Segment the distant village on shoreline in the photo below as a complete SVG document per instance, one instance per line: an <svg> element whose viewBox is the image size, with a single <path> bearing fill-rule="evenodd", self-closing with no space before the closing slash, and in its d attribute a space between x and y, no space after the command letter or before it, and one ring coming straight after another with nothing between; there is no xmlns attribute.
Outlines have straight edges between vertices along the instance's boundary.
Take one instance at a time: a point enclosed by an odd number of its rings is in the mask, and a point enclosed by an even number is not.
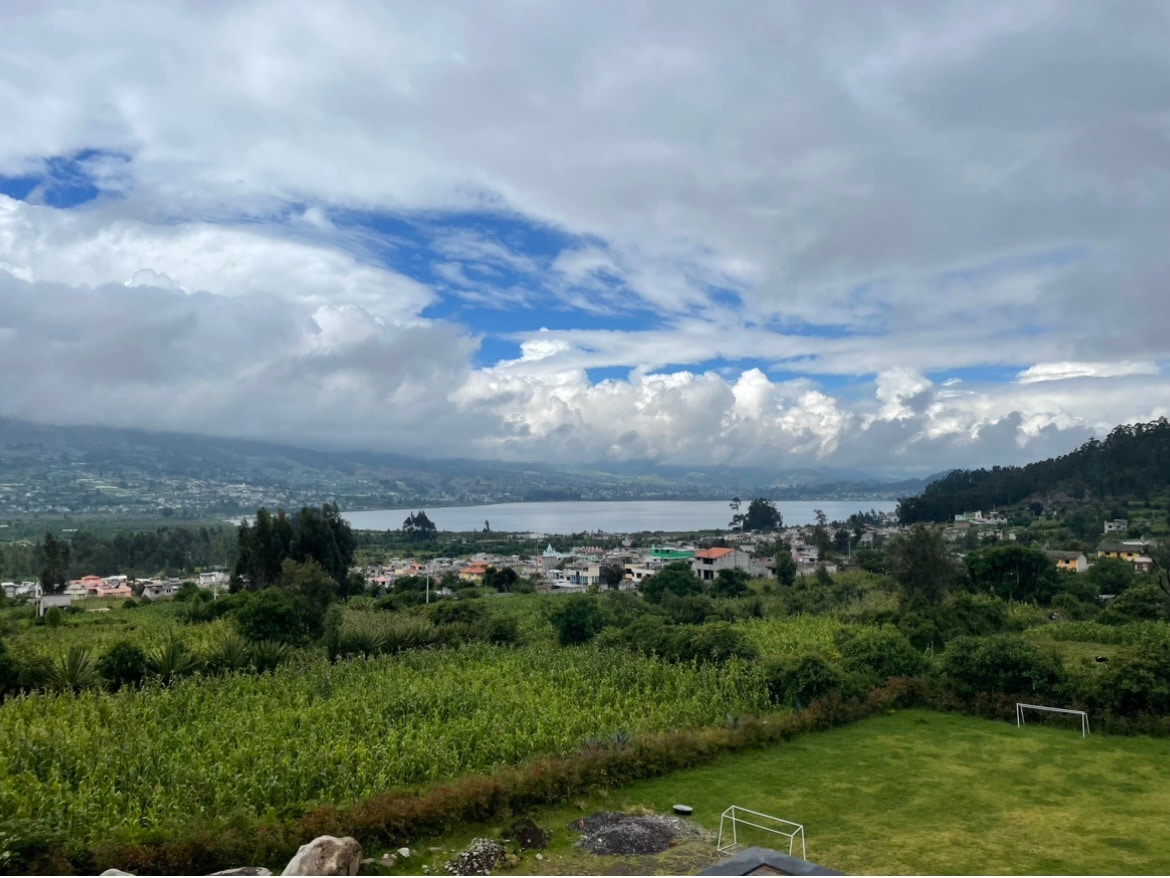
<svg viewBox="0 0 1170 878"><path fill-rule="evenodd" d="M627 535L609 547L581 544L559 552L549 541L543 551L534 555L480 553L418 560L408 555L389 563L355 566L352 572L360 574L369 588L379 593L392 593L397 581L406 577L424 577L434 584L435 599L452 595L451 583L467 586L482 584L489 571L510 569L541 593L580 593L606 587L605 568L620 567L624 574L616 589L630 590L671 563L685 562L699 581L713 582L721 570L741 570L754 578L775 578L778 557L766 549L787 545L798 575L814 575L819 569L831 574L854 565L854 551L880 548L886 540L908 530L893 512L880 513L877 522L861 525L851 535L844 551L824 557L815 539L815 525L790 526L768 533L728 532L711 541L663 540L659 546L636 547ZM122 574L103 576L91 574L69 581L61 594L45 594L37 581L0 582L6 598L35 600L40 615L51 606L65 607L89 599L155 600L172 597L186 585L218 595L229 590L229 572L219 568L181 577L136 578ZM942 529L943 538L953 543L972 533L982 540L1015 542L1016 534L1003 516L975 511L955 515L955 521ZM1115 539L1127 531L1127 520L1107 520L1096 557L1118 558L1132 563L1136 572L1148 572L1151 564L1148 541ZM1081 574L1092 564L1091 553L1077 551L1046 550L1058 569ZM535 532L519 535L528 540L542 540L548 535ZM616 535L606 534L608 544Z"/></svg>

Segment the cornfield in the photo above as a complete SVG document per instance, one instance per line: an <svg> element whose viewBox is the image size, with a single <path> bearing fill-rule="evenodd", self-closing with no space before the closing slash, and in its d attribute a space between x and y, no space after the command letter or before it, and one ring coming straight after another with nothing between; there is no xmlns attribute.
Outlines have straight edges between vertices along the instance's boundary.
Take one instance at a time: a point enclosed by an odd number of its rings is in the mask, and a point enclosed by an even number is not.
<svg viewBox="0 0 1170 878"><path fill-rule="evenodd" d="M791 617L775 617L763 619L750 619L737 622L736 626L757 649L762 657L773 658L787 658L818 652L830 658L839 654L834 638L837 632L850 626L830 616L815 616L802 615Z"/></svg>
<svg viewBox="0 0 1170 878"><path fill-rule="evenodd" d="M478 644L457 650L418 652L331 664L320 658L262 675L199 676L112 693L96 691L14 697L0 707L0 825L32 825L47 833L78 839L103 836L134 839L151 830L167 831L217 819L293 813L321 803L347 804L381 790L454 777L537 754L569 752L584 742L610 736L721 723L728 716L766 709L764 687L753 665L733 662L720 666L671 665L625 653L587 647L565 650L536 645L515 650Z"/></svg>

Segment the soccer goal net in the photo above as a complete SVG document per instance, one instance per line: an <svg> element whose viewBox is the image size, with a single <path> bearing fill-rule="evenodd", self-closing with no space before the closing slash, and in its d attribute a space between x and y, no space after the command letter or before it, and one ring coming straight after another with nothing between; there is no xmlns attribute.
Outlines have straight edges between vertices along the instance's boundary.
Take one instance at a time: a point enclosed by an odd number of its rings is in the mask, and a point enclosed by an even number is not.
<svg viewBox="0 0 1170 878"><path fill-rule="evenodd" d="M1029 711L1034 712L1033 719L1038 719L1045 714L1053 714L1067 716L1074 721L1079 721L1083 738L1089 734L1089 721L1086 711L1022 703L1016 703L1016 709L1017 727L1022 727L1025 723Z"/></svg>
<svg viewBox="0 0 1170 878"><path fill-rule="evenodd" d="M803 825L755 811L732 805L723 812L716 844L718 852L730 852L738 849L740 845L740 834L739 830L742 825L788 839L788 852L790 856L794 854L796 841L800 840L800 859L806 859L806 852Z"/></svg>

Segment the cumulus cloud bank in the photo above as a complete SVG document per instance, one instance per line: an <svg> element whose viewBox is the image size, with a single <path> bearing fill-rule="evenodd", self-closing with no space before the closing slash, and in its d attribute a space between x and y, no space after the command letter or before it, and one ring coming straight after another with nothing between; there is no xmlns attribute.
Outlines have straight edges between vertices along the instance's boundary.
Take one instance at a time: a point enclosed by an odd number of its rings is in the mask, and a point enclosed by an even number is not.
<svg viewBox="0 0 1170 878"><path fill-rule="evenodd" d="M1117 423L1168 415L1165 229L1170 225L1170 13L1163 4L1013 3L763 3L716 10L707 3L516 3L230 4L71 3L0 9L0 194L0 416L180 429L336 447L563 461L647 459L676 463L827 463L895 472L1024 460L1063 451Z"/></svg>

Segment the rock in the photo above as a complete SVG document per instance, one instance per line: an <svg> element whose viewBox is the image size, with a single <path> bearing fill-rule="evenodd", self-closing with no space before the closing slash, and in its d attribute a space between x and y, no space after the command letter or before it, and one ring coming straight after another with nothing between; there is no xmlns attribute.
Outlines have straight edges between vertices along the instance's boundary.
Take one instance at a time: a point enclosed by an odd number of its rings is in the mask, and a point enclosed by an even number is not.
<svg viewBox="0 0 1170 878"><path fill-rule="evenodd" d="M287 876L307 875L312 876L356 875L359 869L362 851L359 843L351 837L338 838L330 836L321 836L309 843L301 846L281 874Z"/></svg>
<svg viewBox="0 0 1170 878"><path fill-rule="evenodd" d="M491 839L477 838L472 841L469 847L454 858L444 864L444 870L453 875L490 875L495 866L504 859L505 852L501 845Z"/></svg>
<svg viewBox="0 0 1170 878"><path fill-rule="evenodd" d="M125 872L117 869L109 869L99 874L101 878L106 878L106 876L133 876L134 873Z"/></svg>
<svg viewBox="0 0 1170 878"><path fill-rule="evenodd" d="M401 857L405 859L411 857L412 853L409 847L403 847L398 849L396 853Z"/></svg>
<svg viewBox="0 0 1170 878"><path fill-rule="evenodd" d="M245 866L211 873L212 876L272 876L271 871L263 867Z"/></svg>
<svg viewBox="0 0 1170 878"><path fill-rule="evenodd" d="M542 853L536 853L535 858L539 861L543 861L544 857Z"/></svg>

